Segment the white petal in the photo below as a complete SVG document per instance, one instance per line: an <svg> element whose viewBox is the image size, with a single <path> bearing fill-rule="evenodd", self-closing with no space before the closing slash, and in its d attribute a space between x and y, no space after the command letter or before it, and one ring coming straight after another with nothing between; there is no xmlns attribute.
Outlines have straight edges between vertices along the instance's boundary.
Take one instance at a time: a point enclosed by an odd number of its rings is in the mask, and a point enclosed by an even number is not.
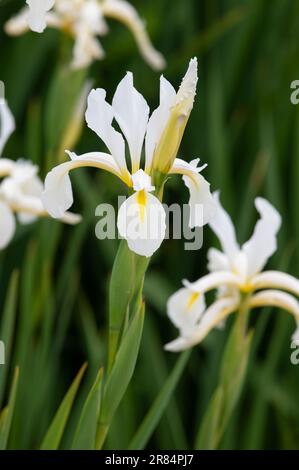
<svg viewBox="0 0 299 470"><path fill-rule="evenodd" d="M181 288L168 299L167 306L167 314L175 326L180 329L181 335L186 336L190 335L199 319L206 308L204 296L194 292L187 288Z"/></svg>
<svg viewBox="0 0 299 470"><path fill-rule="evenodd" d="M9 175L13 172L16 162L12 160L4 158L0 158L0 176L1 178L5 176Z"/></svg>
<svg viewBox="0 0 299 470"><path fill-rule="evenodd" d="M10 136L15 129L15 121L13 116L7 104L6 100L0 97L0 157L2 154L2 152L5 145Z"/></svg>
<svg viewBox="0 0 299 470"><path fill-rule="evenodd" d="M217 249L213 248L212 248L208 250L207 258L208 256L208 269L210 272L230 270L230 264L228 259L226 255Z"/></svg>
<svg viewBox="0 0 299 470"><path fill-rule="evenodd" d="M29 7L29 13L28 20L30 28L34 31L39 33L43 32L47 25L46 22L46 14L53 6L56 0L25 0Z"/></svg>
<svg viewBox="0 0 299 470"><path fill-rule="evenodd" d="M85 115L88 126L91 129L101 138L113 156L119 168L124 174L127 173L127 169L125 157L125 144L122 135L113 128L111 124L114 117L113 109L109 103L105 100L106 92L104 89L97 89L91 91L88 98L88 107Z"/></svg>
<svg viewBox="0 0 299 470"><path fill-rule="evenodd" d="M148 192L151 192L155 190L155 188L151 183L151 177L141 169L140 168L137 172L132 175L132 182L133 188L135 191L139 191L144 190Z"/></svg>
<svg viewBox="0 0 299 470"><path fill-rule="evenodd" d="M102 11L104 16L113 18L123 23L131 30L141 54L146 62L153 68L157 70L162 70L165 66L165 61L163 57L152 45L146 32L144 24L139 17L134 7L129 2L122 0L110 0L102 3Z"/></svg>
<svg viewBox="0 0 299 470"><path fill-rule="evenodd" d="M127 140L129 148L132 166L132 173L136 172L140 166L140 162L141 152L144 140L149 114L149 108L145 99L134 87L133 82L133 75L129 71L119 84L113 97L112 106L115 118Z"/></svg>
<svg viewBox="0 0 299 470"><path fill-rule="evenodd" d="M70 178L68 174L70 170L80 167L95 167L106 170L121 178L119 171L111 155L97 152L92 152L77 157L74 153L70 153L72 160L57 166L48 173L45 180L45 188L42 195L42 199L44 206L51 216L55 218L62 218L65 212L73 204L73 196Z"/></svg>
<svg viewBox="0 0 299 470"><path fill-rule="evenodd" d="M297 327L295 331L292 336L292 341L296 343L296 345L299 345L299 319L297 319L296 324L297 322Z"/></svg>
<svg viewBox="0 0 299 470"><path fill-rule="evenodd" d="M279 230L281 223L281 219L280 215L274 207L266 200L262 198L256 198L255 203L257 209L260 215L260 219L255 226L254 232L250 240L243 245L242 250L247 256L248 260L248 275L250 276L262 270L270 256L277 250L277 233Z"/></svg>
<svg viewBox="0 0 299 470"><path fill-rule="evenodd" d="M160 201L153 195L143 190L133 194L122 204L119 210L117 222L118 230L121 236L127 240L130 250L142 256L150 257L160 246L165 237L166 225L166 216L165 211Z"/></svg>
<svg viewBox="0 0 299 470"><path fill-rule="evenodd" d="M198 168L197 165L199 161L198 159L191 161L193 162L188 163L180 159L175 159L174 163L169 173L172 174L182 174L185 185L188 187L190 194L189 204L190 208L190 214L189 225L192 229L197 226L202 226L209 222L215 216L216 207L213 196L210 191L210 185L200 173L198 172L206 166Z"/></svg>
<svg viewBox="0 0 299 470"><path fill-rule="evenodd" d="M76 70L88 67L94 60L102 59L105 55L104 51L100 43L97 39L92 32L85 28L85 26L77 31L75 37L75 41L73 49L73 59L71 65L72 68Z"/></svg>
<svg viewBox="0 0 299 470"><path fill-rule="evenodd" d="M198 280L192 283L188 282L189 281L184 281L185 286L192 290L193 292L204 293L213 289L218 288L222 286L228 286L235 287L239 288L239 279L236 275L229 271L217 271L202 277Z"/></svg>
<svg viewBox="0 0 299 470"><path fill-rule="evenodd" d="M251 284L255 290L258 289L270 288L286 290L291 292L298 296L299 296L299 280L296 278L286 273L278 271L265 271L253 277L251 281Z"/></svg>
<svg viewBox="0 0 299 470"><path fill-rule="evenodd" d="M175 102L176 96L176 92L172 85L162 76L160 78L160 103L158 107L154 110L148 122L145 143L145 171L149 172L151 169L153 159L153 155L156 147L167 123L170 115L171 109Z"/></svg>
<svg viewBox="0 0 299 470"><path fill-rule="evenodd" d="M5 31L8 35L15 36L17 36L26 32L29 30L28 20L29 14L29 8L25 6L18 14L14 16L6 22L4 27Z"/></svg>
<svg viewBox="0 0 299 470"><path fill-rule="evenodd" d="M294 315L299 320L299 303L296 298L291 295L281 291L277 290L266 290L258 293L251 297L250 302L250 306L251 308L268 306L281 308L289 312Z"/></svg>
<svg viewBox="0 0 299 470"><path fill-rule="evenodd" d="M15 222L15 218L10 208L4 203L0 201L0 249L2 249L6 247L9 243L13 237L15 230L16 223Z"/></svg>
<svg viewBox="0 0 299 470"><path fill-rule="evenodd" d="M213 328L222 323L225 318L232 313L239 307L234 298L227 297L222 299L215 301L206 311L202 316L198 324L194 329L193 334L186 337L181 337L165 346L165 349L171 351L181 351L185 349L189 348L201 342L208 334Z"/></svg>
<svg viewBox="0 0 299 470"><path fill-rule="evenodd" d="M214 216L209 223L210 226L218 238L221 244L223 251L227 255L231 262L233 262L235 255L240 251L236 238L235 228L234 227L230 217L221 205L218 191L213 194L217 209Z"/></svg>

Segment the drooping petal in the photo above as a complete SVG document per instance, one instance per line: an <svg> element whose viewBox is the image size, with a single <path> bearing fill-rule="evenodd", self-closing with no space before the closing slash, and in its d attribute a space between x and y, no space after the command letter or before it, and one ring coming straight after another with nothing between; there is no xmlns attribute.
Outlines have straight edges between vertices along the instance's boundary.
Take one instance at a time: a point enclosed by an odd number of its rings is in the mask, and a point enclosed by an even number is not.
<svg viewBox="0 0 299 470"><path fill-rule="evenodd" d="M281 291L277 290L264 290L266 291L261 291L252 296L250 300L250 306L251 308L268 306L273 307L277 307L283 309L287 311L295 316L295 318L299 320L299 303L296 298L291 295Z"/></svg>
<svg viewBox="0 0 299 470"><path fill-rule="evenodd" d="M115 118L119 125L127 141L129 148L132 166L132 173L136 172L140 167L140 158L149 116L149 108L145 99L135 88L133 84L133 75L129 71L119 84L115 92L112 103L112 106Z"/></svg>
<svg viewBox="0 0 299 470"><path fill-rule="evenodd" d="M163 129L163 131L155 148L152 164L153 170L166 175L172 166L177 155L182 138L193 106L198 78L197 71L197 59L195 58L190 60L189 66L176 96L167 121Z"/></svg>
<svg viewBox="0 0 299 470"><path fill-rule="evenodd" d="M165 211L160 201L153 195L143 190L135 193L127 199L121 206L118 214L117 225L120 236L127 240L130 250L142 256L149 257L159 248L165 237L166 227L166 216Z"/></svg>
<svg viewBox="0 0 299 470"><path fill-rule="evenodd" d="M146 135L145 142L145 171L150 172L152 164L154 152L156 147L167 124L171 110L176 98L176 92L172 85L162 75L160 78L160 103L158 107L152 113L148 122Z"/></svg>
<svg viewBox="0 0 299 470"><path fill-rule="evenodd" d="M167 306L167 314L175 326L180 329L181 336L188 336L192 334L194 328L206 307L204 296L194 292L187 288L181 288L168 299Z"/></svg>
<svg viewBox="0 0 299 470"><path fill-rule="evenodd" d="M48 173L45 180L45 188L42 195L42 199L44 206L51 216L55 218L62 218L65 212L73 204L73 196L71 182L68 173L75 168L84 167L94 167L106 170L122 179L118 168L111 155L97 152L93 152L78 156L73 153L68 153L73 160L57 166Z"/></svg>
<svg viewBox="0 0 299 470"><path fill-rule="evenodd" d="M216 212L213 217L209 223L211 228L218 238L221 244L223 250L233 264L234 259L236 255L240 249L236 239L235 229L230 217L226 211L225 211L220 202L219 192L216 192L213 194L216 205Z"/></svg>
<svg viewBox="0 0 299 470"><path fill-rule="evenodd" d="M180 159L175 159L174 163L168 174L179 174L183 175L184 184L188 187L190 194L189 204L190 212L189 224L190 228L201 227L210 221L215 216L216 207L214 199L210 191L210 185L203 176L198 172L207 166L197 167L199 159L194 160L188 163Z"/></svg>
<svg viewBox="0 0 299 470"><path fill-rule="evenodd" d="M114 117L113 109L109 103L105 100L106 92L104 89L94 89L89 93L87 110L85 116L88 127L94 131L103 141L113 156L121 172L124 174L128 174L125 156L125 144L122 135L113 128L111 124Z"/></svg>
<svg viewBox="0 0 299 470"><path fill-rule="evenodd" d="M15 36L17 36L29 31L28 17L29 15L29 8L25 7L18 13L6 22L4 27L5 31L8 35Z"/></svg>
<svg viewBox="0 0 299 470"><path fill-rule="evenodd" d="M281 225L281 218L279 213L268 201L262 198L256 198L255 205L260 215L260 218L255 227L252 237L242 247L242 251L247 255L248 263L248 275L250 276L259 272L263 269L268 260L277 249L277 233Z"/></svg>
<svg viewBox="0 0 299 470"><path fill-rule="evenodd" d="M154 49L146 32L144 24L139 17L134 7L128 2L124 0L105 0L102 4L102 12L105 17L110 17L119 21L126 25L126 26L132 33L135 39L141 54L146 62L155 70L160 70L164 68L166 64L164 58L161 53Z"/></svg>
<svg viewBox="0 0 299 470"><path fill-rule="evenodd" d="M27 5L28 3L29 9L28 22L31 30L39 33L43 32L47 25L46 20L46 13L54 6L55 0L26 0Z"/></svg>
<svg viewBox="0 0 299 470"><path fill-rule="evenodd" d="M75 41L73 49L73 58L71 64L72 69L77 70L88 67L94 60L102 59L105 55L104 51L100 43L91 31L90 31L84 26L77 30L75 37Z"/></svg>
<svg viewBox="0 0 299 470"><path fill-rule="evenodd" d="M288 291L293 293L299 297L299 280L296 278L286 273L278 271L265 271L259 274L258 274L251 279L251 284L254 290L261 289L269 288L280 289Z"/></svg>
<svg viewBox="0 0 299 470"><path fill-rule="evenodd" d="M171 351L176 352L184 350L193 346L201 342L208 334L212 329L223 322L223 320L227 318L227 316L236 311L238 304L234 298L227 297L215 301L203 314L199 322L194 329L193 334L186 337L180 337L172 342L165 345L165 349Z"/></svg>
<svg viewBox="0 0 299 470"><path fill-rule="evenodd" d="M202 277L198 280L192 283L187 281L183 281L185 286L192 290L193 292L197 292L202 294L211 290L222 286L239 287L240 280L239 280L238 276L229 271L219 271L208 274Z"/></svg>
<svg viewBox="0 0 299 470"><path fill-rule="evenodd" d="M0 96L0 157L2 154L2 152L5 145L10 136L15 129L15 121L13 116L9 108L5 99Z"/></svg>
<svg viewBox="0 0 299 470"><path fill-rule="evenodd" d="M4 202L0 201L0 249L2 249L6 247L9 243L13 237L15 230L16 223L15 222L15 218L11 210L8 205L7 206Z"/></svg>

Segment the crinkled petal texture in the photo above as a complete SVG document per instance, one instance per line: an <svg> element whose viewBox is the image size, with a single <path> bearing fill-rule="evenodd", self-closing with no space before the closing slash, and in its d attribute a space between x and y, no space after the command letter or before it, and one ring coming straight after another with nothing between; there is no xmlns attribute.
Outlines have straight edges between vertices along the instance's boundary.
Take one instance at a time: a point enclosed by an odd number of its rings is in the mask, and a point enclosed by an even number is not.
<svg viewBox="0 0 299 470"><path fill-rule="evenodd" d="M255 205L260 215L260 219L255 226L254 232L250 240L245 243L242 247L242 251L246 254L248 266L247 267L247 275L251 276L261 271L266 264L268 260L277 249L277 234L281 225L281 217L277 210L266 200L262 198L256 198Z"/></svg>
<svg viewBox="0 0 299 470"><path fill-rule="evenodd" d="M166 216L164 208L158 198L148 192L142 190L135 193L127 199L121 206L118 214L117 225L120 236L127 240L129 248L138 255L149 257L159 248L165 237L166 227Z"/></svg>
<svg viewBox="0 0 299 470"><path fill-rule="evenodd" d="M2 152L5 145L8 139L12 133L15 129L15 121L13 116L7 104L6 100L4 100L0 95L0 157L2 154Z"/></svg>
<svg viewBox="0 0 299 470"><path fill-rule="evenodd" d="M78 156L72 152L68 152L72 160L57 166L47 174L45 181L45 188L42 195L42 200L45 208L52 217L57 218L62 218L67 209L70 208L73 203L73 196L71 182L69 176L69 171L76 168L87 166L94 167L106 170L121 178L118 166L113 159L111 155L97 152L93 152Z"/></svg>
<svg viewBox="0 0 299 470"><path fill-rule="evenodd" d="M181 336L190 336L205 309L205 301L204 296L194 292L187 288L181 288L169 298L167 305L167 312L169 317L175 326L180 329Z"/></svg>
<svg viewBox="0 0 299 470"><path fill-rule="evenodd" d="M31 30L39 33L43 32L47 25L46 22L46 13L54 6L55 0L26 0L27 5L28 3L29 9L28 22Z"/></svg>
<svg viewBox="0 0 299 470"><path fill-rule="evenodd" d="M0 249L2 249L6 247L9 243L13 237L15 231L16 225L15 218L13 213L9 207L9 206L4 203L5 202L0 201Z"/></svg>
<svg viewBox="0 0 299 470"><path fill-rule="evenodd" d="M210 191L210 185L203 176L199 173L206 165L200 167L196 167L200 159L195 159L189 163L177 158L169 172L171 174L179 174L183 175L183 179L186 186L188 187L190 195L189 203L190 211L189 225L191 228L200 227L212 220L215 214L216 207L214 199Z"/></svg>

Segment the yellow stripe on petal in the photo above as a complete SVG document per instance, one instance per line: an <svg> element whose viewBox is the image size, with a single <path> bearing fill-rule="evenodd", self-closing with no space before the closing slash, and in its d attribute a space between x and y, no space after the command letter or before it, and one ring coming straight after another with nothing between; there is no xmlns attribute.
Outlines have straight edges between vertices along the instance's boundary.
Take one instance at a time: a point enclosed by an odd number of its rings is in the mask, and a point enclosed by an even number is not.
<svg viewBox="0 0 299 470"><path fill-rule="evenodd" d="M143 224L145 217L145 208L147 200L146 194L145 190L142 190L137 193L137 200L139 207L140 213L140 217Z"/></svg>
<svg viewBox="0 0 299 470"><path fill-rule="evenodd" d="M198 299L200 295L199 293L193 293L195 292L191 293L190 297L188 301L187 308L188 311L191 310L194 304Z"/></svg>

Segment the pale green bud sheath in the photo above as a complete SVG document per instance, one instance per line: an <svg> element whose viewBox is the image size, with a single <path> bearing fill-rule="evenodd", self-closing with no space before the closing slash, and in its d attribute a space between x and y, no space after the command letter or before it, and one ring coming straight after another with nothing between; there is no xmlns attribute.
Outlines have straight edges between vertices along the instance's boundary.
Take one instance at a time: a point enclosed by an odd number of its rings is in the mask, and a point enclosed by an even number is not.
<svg viewBox="0 0 299 470"><path fill-rule="evenodd" d="M159 140L155 148L152 163L152 172L154 184L159 189L172 166L177 155L186 126L193 106L198 78L197 67L197 59L195 58L190 61L188 69L183 79L177 94L173 98L173 103L169 110L167 121Z"/></svg>

